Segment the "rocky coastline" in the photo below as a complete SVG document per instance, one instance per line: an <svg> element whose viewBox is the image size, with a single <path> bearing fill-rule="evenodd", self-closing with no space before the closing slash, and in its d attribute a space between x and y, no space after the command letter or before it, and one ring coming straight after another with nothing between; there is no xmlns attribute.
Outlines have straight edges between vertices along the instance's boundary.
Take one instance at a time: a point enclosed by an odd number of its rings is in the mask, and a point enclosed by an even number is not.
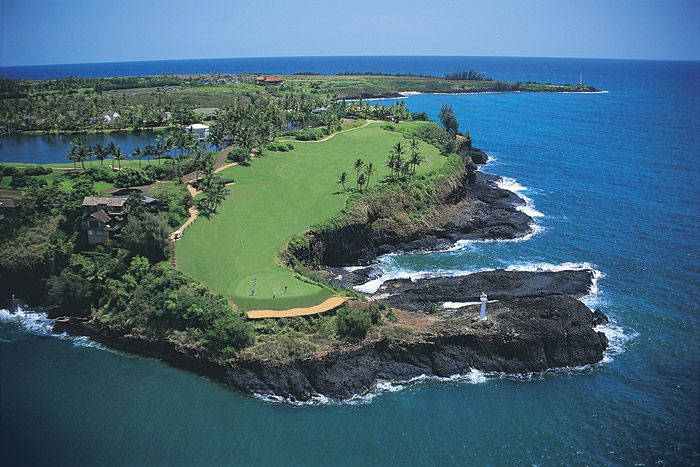
<svg viewBox="0 0 700 467"><path fill-rule="evenodd" d="M589 270L545 271L517 271L495 270L454 277L440 277L415 280L388 280L374 293L366 295L369 300L383 300L396 310L398 322L389 323L360 342L347 342L308 356L269 362L241 356L225 361L215 359L198 349L179 348L168 340L154 340L146 336L118 336L96 327L90 321L73 318L57 318L55 330L85 335L118 349L161 358L174 365L204 374L246 394L272 396L290 401L308 401L320 395L342 400L369 393L382 381L400 382L423 376L450 377L475 370L511 374L523 374L561 368L594 364L601 361L608 344L605 335L594 328L608 321L598 309L594 314L577 298L588 293L594 282L594 272ZM447 248L458 240L513 239L530 233L532 219L517 209L524 201L512 193L496 186L497 177L477 172L467 161L464 168L440 195L441 202L431 206L423 222L399 227L383 222L381 213L369 214L366 220L321 233L310 231L308 245L292 252L306 267L325 273L329 282L337 286L353 287L377 276L371 263L385 253ZM477 302L482 291L489 295L488 320L479 322ZM350 271L343 267L358 264L371 265ZM486 162L487 156L479 151L474 159ZM441 307L446 302L458 302L452 308Z"/></svg>

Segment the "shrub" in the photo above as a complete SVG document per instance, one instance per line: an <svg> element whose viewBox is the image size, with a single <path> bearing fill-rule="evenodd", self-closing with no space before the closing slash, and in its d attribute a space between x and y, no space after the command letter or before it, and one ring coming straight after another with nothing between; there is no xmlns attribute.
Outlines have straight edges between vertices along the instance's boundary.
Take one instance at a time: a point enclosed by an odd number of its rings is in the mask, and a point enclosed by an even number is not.
<svg viewBox="0 0 700 467"><path fill-rule="evenodd" d="M297 134L295 138L300 141L311 141L321 139L325 134L324 129L314 128L309 129L305 129L301 131Z"/></svg>
<svg viewBox="0 0 700 467"><path fill-rule="evenodd" d="M412 112L411 115L410 119L414 121L429 121L429 115L425 112Z"/></svg>
<svg viewBox="0 0 700 467"><path fill-rule="evenodd" d="M153 180L144 170L135 168L125 168L120 170L115 177L114 183L119 187L123 187L145 185L153 182Z"/></svg>
<svg viewBox="0 0 700 467"><path fill-rule="evenodd" d="M188 209L192 202L190 195L184 185L172 183L164 183L159 185L150 191L149 195L159 201L159 205L163 206L167 213L167 217L168 225L175 228L182 224L188 218Z"/></svg>
<svg viewBox="0 0 700 467"><path fill-rule="evenodd" d="M362 339L365 337L371 326L371 319L367 310L353 307L345 307L338 311L336 322L336 331L341 337L357 339Z"/></svg>
<svg viewBox="0 0 700 467"><path fill-rule="evenodd" d="M248 151L244 148L236 147L227 154L227 160L231 162L239 162L237 163L246 162L250 156Z"/></svg>
<svg viewBox="0 0 700 467"><path fill-rule="evenodd" d="M117 172L111 169L104 167L88 167L84 172L84 174L94 181L102 181L110 183L113 183L116 177Z"/></svg>
<svg viewBox="0 0 700 467"><path fill-rule="evenodd" d="M31 166L33 167L28 167L23 170L24 174L28 176L36 176L47 175L52 173L52 169L47 167L39 166Z"/></svg>
<svg viewBox="0 0 700 467"><path fill-rule="evenodd" d="M382 322L382 317L381 312L379 307L374 307L374 306L370 308L369 313L370 320L372 325L380 325Z"/></svg>
<svg viewBox="0 0 700 467"><path fill-rule="evenodd" d="M11 176L17 173L17 169L13 167L9 166L0 165L0 177L7 176Z"/></svg>

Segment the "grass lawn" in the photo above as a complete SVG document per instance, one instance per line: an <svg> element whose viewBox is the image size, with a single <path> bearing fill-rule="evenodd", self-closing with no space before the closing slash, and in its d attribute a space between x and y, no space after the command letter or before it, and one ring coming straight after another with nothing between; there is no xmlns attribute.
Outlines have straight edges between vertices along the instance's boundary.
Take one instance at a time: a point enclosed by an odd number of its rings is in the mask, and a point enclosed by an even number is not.
<svg viewBox="0 0 700 467"><path fill-rule="evenodd" d="M357 158L373 163L377 170L370 183L374 185L390 173L383 164L395 142L409 143L402 134L382 129L380 124L373 124L364 128L340 134L325 142L294 142L295 150L284 153L267 151L263 157L253 160L250 166L236 166L223 171L222 176L235 179L235 184L229 187L231 192L217 214L210 219L200 218L185 233L177 245L177 264L182 271L236 302L243 309L280 309L316 305L331 295L327 290L300 280L277 262L277 254L291 237L332 216L344 207L348 196L335 181L343 170L349 173L349 187L354 185L355 173L351 166ZM424 173L442 166L445 159L435 147L420 141L420 150L426 160L417 172ZM251 296L253 278L257 279L256 296ZM286 284L289 293L281 294ZM271 298L275 291L278 298Z"/></svg>
<svg viewBox="0 0 700 467"><path fill-rule="evenodd" d="M46 175L34 176L30 177L35 180L43 180L50 184L54 181L57 181L72 184L72 180L68 177L69 171L56 168L56 164L33 164L11 163L2 163L1 165L9 165L19 167L27 167L31 165L43 165L54 168L53 172ZM108 190L115 188L115 185L111 183L102 181L94 182L94 188L97 193L102 193ZM13 189L22 190L26 187L12 188L10 184L12 179L9 175L4 177L0 177L0 189ZM72 167L72 163L67 165Z"/></svg>

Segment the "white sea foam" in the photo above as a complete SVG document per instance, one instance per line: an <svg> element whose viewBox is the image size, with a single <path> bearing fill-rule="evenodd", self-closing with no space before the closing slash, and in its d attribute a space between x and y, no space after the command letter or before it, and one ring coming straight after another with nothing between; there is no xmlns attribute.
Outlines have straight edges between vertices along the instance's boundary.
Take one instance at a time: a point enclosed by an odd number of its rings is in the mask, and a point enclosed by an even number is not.
<svg viewBox="0 0 700 467"><path fill-rule="evenodd" d="M276 403L283 403L298 406L325 405L358 405L367 404L377 397L383 394L401 391L409 387L432 382L437 382L444 383L453 382L473 384L480 384L488 381L487 373L474 369L470 369L469 373L461 374L457 374L446 377L432 376L423 374L405 381L389 382L391 381L379 381L372 390L364 394L356 394L347 399L338 399L319 394L312 395L308 401L301 401L276 395L254 393L254 397L265 402Z"/></svg>
<svg viewBox="0 0 700 467"><path fill-rule="evenodd" d="M447 309L454 309L475 305L480 305L481 301L461 302L448 302L450 301L442 303L442 308ZM494 303L498 301L499 300L487 300L487 303Z"/></svg>
<svg viewBox="0 0 700 467"><path fill-rule="evenodd" d="M33 334L43 336L50 336L62 339L67 338L67 333L55 333L53 330L53 320L48 318L46 313L30 310L19 306L13 311L5 309L0 309L0 321L7 322L14 322L24 331Z"/></svg>
<svg viewBox="0 0 700 467"><path fill-rule="evenodd" d="M372 294L376 293L383 283L389 280L396 279L409 279L413 281L419 279L437 277L453 277L465 275L479 271L463 270L451 270L439 269L428 271L415 271L405 270L391 271L387 272L379 266L382 273L380 276L365 283L354 287L355 290L367 294ZM384 261L388 257L393 255L386 255Z"/></svg>
<svg viewBox="0 0 700 467"><path fill-rule="evenodd" d="M108 348L99 343L92 340L85 336L74 336L66 332L58 333L53 330L54 324L54 320L49 318L45 312L37 311L18 305L15 310L0 309L0 322L14 323L23 331L34 335L51 337L63 340L70 340L75 347L89 347L119 353L116 351Z"/></svg>
<svg viewBox="0 0 700 467"><path fill-rule="evenodd" d="M496 186L502 189L513 192L526 202L524 205L516 206L516 209L534 218L537 217L544 217L544 214L535 209L533 200L523 193L529 189L522 185L514 179L507 177L502 177L496 182Z"/></svg>

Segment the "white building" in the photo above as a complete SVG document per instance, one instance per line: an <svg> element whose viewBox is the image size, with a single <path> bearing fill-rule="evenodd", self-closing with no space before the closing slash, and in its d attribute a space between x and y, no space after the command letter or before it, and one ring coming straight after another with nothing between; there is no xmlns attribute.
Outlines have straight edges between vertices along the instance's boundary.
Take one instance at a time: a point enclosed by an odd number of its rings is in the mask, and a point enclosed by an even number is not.
<svg viewBox="0 0 700 467"><path fill-rule="evenodd" d="M202 124L195 123L186 127L186 130L192 134L194 139L201 141L205 141L209 134L209 126Z"/></svg>
<svg viewBox="0 0 700 467"><path fill-rule="evenodd" d="M115 121L116 119L120 117L119 113L115 111L108 111L102 115L102 118L105 123L111 123Z"/></svg>

